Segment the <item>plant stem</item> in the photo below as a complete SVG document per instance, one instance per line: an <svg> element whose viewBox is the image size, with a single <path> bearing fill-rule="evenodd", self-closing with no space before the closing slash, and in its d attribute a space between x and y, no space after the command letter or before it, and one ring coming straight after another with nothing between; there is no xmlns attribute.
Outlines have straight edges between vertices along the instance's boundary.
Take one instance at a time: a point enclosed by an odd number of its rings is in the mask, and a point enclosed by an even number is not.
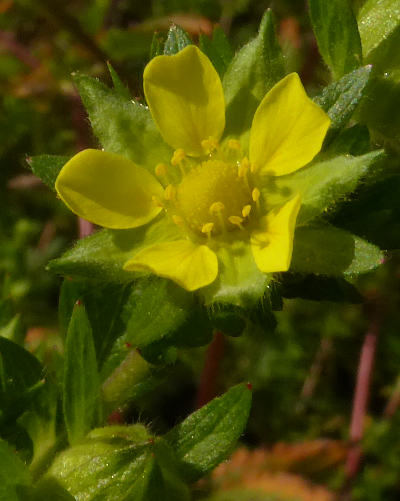
<svg viewBox="0 0 400 501"><path fill-rule="evenodd" d="M371 378L376 351L376 347L380 324L380 309L378 304L378 300L368 302L368 311L370 318L370 322L369 329L365 336L361 351L357 374L357 378L353 404L352 415L350 429L350 445L345 468L346 484L347 490L359 471L362 455L361 441L363 437L365 416L366 412L370 388Z"/></svg>
<svg viewBox="0 0 400 501"><path fill-rule="evenodd" d="M216 394L216 382L224 349L224 337L221 331L215 331L213 339L208 348L206 353L204 365L196 398L196 409L200 408L214 398Z"/></svg>

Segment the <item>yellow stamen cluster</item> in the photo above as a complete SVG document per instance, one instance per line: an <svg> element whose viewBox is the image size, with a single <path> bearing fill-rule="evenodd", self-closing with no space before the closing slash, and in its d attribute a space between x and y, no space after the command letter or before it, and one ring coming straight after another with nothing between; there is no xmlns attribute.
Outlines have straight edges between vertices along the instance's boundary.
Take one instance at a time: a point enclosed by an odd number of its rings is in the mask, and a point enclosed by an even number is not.
<svg viewBox="0 0 400 501"><path fill-rule="evenodd" d="M214 235L222 234L237 229L244 230L254 212L253 205L259 206L260 191L254 184L252 177L252 166L246 156L242 156L240 143L236 140L232 139L220 147L214 138L211 137L201 142L205 154L204 158L196 158L188 157L183 149L177 149L171 159L171 165L180 169L171 171L165 164L158 164L155 169L155 174L165 182L164 201L154 200L158 205L163 207L170 215L174 223L187 231L196 233L210 238Z"/></svg>

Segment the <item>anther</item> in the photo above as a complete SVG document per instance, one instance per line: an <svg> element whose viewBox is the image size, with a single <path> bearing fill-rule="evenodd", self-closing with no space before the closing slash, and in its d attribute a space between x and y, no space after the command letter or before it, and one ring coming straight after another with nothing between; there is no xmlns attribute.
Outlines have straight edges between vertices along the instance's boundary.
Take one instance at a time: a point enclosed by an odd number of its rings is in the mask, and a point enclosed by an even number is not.
<svg viewBox="0 0 400 501"><path fill-rule="evenodd" d="M174 167L175 166L179 165L186 156L186 155L183 149L179 148L180 149L175 150L171 159L171 163Z"/></svg>
<svg viewBox="0 0 400 501"><path fill-rule="evenodd" d="M176 192L176 187L171 184L169 184L165 189L164 194L164 198L169 201L173 200L175 198Z"/></svg>
<svg viewBox="0 0 400 501"><path fill-rule="evenodd" d="M201 145L203 149L205 154L209 154L211 153L218 148L218 142L214 137L210 136L209 138L201 141Z"/></svg>
<svg viewBox="0 0 400 501"><path fill-rule="evenodd" d="M238 167L238 177L241 178L241 177L244 178L247 172L249 166L242 164Z"/></svg>
<svg viewBox="0 0 400 501"><path fill-rule="evenodd" d="M209 222L207 223L206 223L202 226L201 231L202 233L210 235L214 227L214 223L213 222Z"/></svg>
<svg viewBox="0 0 400 501"><path fill-rule="evenodd" d="M242 217L238 216L229 216L228 219L230 223L237 226L241 229L243 230L244 229L242 225L242 223L244 220Z"/></svg>
<svg viewBox="0 0 400 501"><path fill-rule="evenodd" d="M246 205L245 205L242 210L242 214L243 218L244 218L248 217L250 213L252 208L250 204Z"/></svg>
<svg viewBox="0 0 400 501"><path fill-rule="evenodd" d="M209 209L210 214L217 214L222 212L225 208L224 204L221 202L217 201L212 204L211 205Z"/></svg>
<svg viewBox="0 0 400 501"><path fill-rule="evenodd" d="M239 141L234 139L230 139L228 142L228 147L233 150L240 151L241 147L240 143Z"/></svg>
<svg viewBox="0 0 400 501"><path fill-rule="evenodd" d="M258 188L254 188L252 191L252 198L254 202L258 202L259 199L261 194L259 189Z"/></svg>
<svg viewBox="0 0 400 501"><path fill-rule="evenodd" d="M159 165L158 163L156 167L155 168L155 172L156 176L161 177L162 177L166 176L167 172L167 167L165 164L161 163Z"/></svg>

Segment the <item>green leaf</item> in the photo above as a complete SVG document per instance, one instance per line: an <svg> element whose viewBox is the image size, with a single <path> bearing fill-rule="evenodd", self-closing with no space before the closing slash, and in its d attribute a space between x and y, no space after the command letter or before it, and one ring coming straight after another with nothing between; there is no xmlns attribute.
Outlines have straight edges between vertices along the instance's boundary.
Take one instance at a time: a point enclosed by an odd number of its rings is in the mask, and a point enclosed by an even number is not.
<svg viewBox="0 0 400 501"><path fill-rule="evenodd" d="M310 14L311 21L321 55L326 63L330 67L335 79L339 78L353 70L362 64L362 55L361 42L356 19L353 12L349 0L309 0Z"/></svg>
<svg viewBox="0 0 400 501"><path fill-rule="evenodd" d="M336 82L332 83L323 90L321 94L315 97L314 101L327 112L331 120L331 124L330 129L325 140L325 144L329 143L348 122L363 97L370 78L372 66L371 65L359 68L346 75Z"/></svg>
<svg viewBox="0 0 400 501"><path fill-rule="evenodd" d="M356 275L370 271L378 267L383 262L384 254L378 247L344 230L328 226L303 226L296 229L294 241L293 255L290 270L294 272L326 275L327 276Z"/></svg>
<svg viewBox="0 0 400 501"><path fill-rule="evenodd" d="M56 273L69 276L110 281L121 283L130 282L142 274L124 271L123 264L142 248L159 242L175 240L177 236L176 225L168 218L162 217L150 224L131 230L101 230L84 239L79 240L73 248L69 250L60 258L50 261L48 269Z"/></svg>
<svg viewBox="0 0 400 501"><path fill-rule="evenodd" d="M172 25L168 32L164 47L164 55L173 55L177 53L192 43L192 42L188 34L181 27L176 25Z"/></svg>
<svg viewBox="0 0 400 501"><path fill-rule="evenodd" d="M335 205L345 200L367 176L371 172L378 172L377 166L385 156L381 149L358 157L342 156L312 164L307 167L287 176L265 179L263 193L268 204L272 206L281 204L296 193L301 194L302 204L298 218L298 224L303 224L325 213ZM374 177L370 176L369 181Z"/></svg>
<svg viewBox="0 0 400 501"><path fill-rule="evenodd" d="M311 275L304 276L288 273L284 273L282 280L282 287L281 291L283 296L287 298L301 298L310 300L359 303L363 302L363 298L354 285L348 282L344 278L338 277L331 277Z"/></svg>
<svg viewBox="0 0 400 501"><path fill-rule="evenodd" d="M12 450L6 442L0 439L0 499L6 501L22 501L21 492L21 488L30 484L30 476L28 470L14 450Z"/></svg>
<svg viewBox="0 0 400 501"><path fill-rule="evenodd" d="M118 94L123 98L127 100L131 100L131 96L129 91L126 86L125 86L112 66L110 62L107 62L107 66L111 76L115 91Z"/></svg>
<svg viewBox="0 0 400 501"><path fill-rule="evenodd" d="M70 158L65 156L49 155L40 155L38 156L28 157L26 160L33 173L38 177L49 187L54 191L55 191L54 185L57 177L61 169Z"/></svg>
<svg viewBox="0 0 400 501"><path fill-rule="evenodd" d="M251 405L251 392L248 385L241 384L232 388L222 396L213 400L208 404L192 414L181 423L173 428L165 437L174 450L180 463L181 474L189 481L194 481L202 477L210 471L229 455L243 431L246 425Z"/></svg>
<svg viewBox="0 0 400 501"><path fill-rule="evenodd" d="M150 59L152 59L155 57L163 54L163 50L164 42L163 38L161 37L159 33L155 32L153 36L153 37L150 50Z"/></svg>
<svg viewBox="0 0 400 501"><path fill-rule="evenodd" d="M368 128L364 125L356 124L351 127L342 130L334 140L333 140L328 149L328 154L334 153L332 154L338 155L349 154L353 156L360 156L367 153L370 149L370 136Z"/></svg>
<svg viewBox="0 0 400 501"><path fill-rule="evenodd" d="M256 108L269 89L285 75L282 53L276 37L274 17L271 10L266 10L261 22L258 36L247 44L237 53L225 74L223 82L226 104L226 134L238 136L249 130Z"/></svg>
<svg viewBox="0 0 400 501"><path fill-rule="evenodd" d="M364 57L370 61L379 59L374 52L378 52L380 45L390 43L398 54L398 44L392 44L391 37L397 37L400 27L400 5L398 0L367 0L361 8L359 12L358 19L359 29L361 38Z"/></svg>
<svg viewBox="0 0 400 501"><path fill-rule="evenodd" d="M139 424L131 426L114 426L93 430L82 443L67 450L60 454L51 467L45 481L50 482L56 481L77 498L89 501L113 501L119 499L131 499L137 501L158 501L162 499L170 499L176 501L187 501L189 497L187 486L180 479L175 466L176 460L171 450L163 440L158 438L154 439L150 438L145 428Z"/></svg>
<svg viewBox="0 0 400 501"><path fill-rule="evenodd" d="M212 39L205 35L200 34L199 38L200 48L208 57L211 61L222 79L232 59L234 54L228 39L221 27L217 26L214 27Z"/></svg>
<svg viewBox="0 0 400 501"><path fill-rule="evenodd" d="M100 419L100 406L99 381L95 351L92 334L92 330L83 305L78 302L72 314L66 340L64 373L63 392L63 405L64 417L70 444L74 444L80 441L87 433Z"/></svg>
<svg viewBox="0 0 400 501"><path fill-rule="evenodd" d="M38 360L27 351L18 345L0 336L0 423L7 421L14 421L33 397L35 392L41 386L42 368Z"/></svg>
<svg viewBox="0 0 400 501"><path fill-rule="evenodd" d="M172 155L171 149L164 143L152 119L148 108L132 100L126 99L97 80L83 75L77 74L74 79L89 117L94 133L106 151L123 155L154 173L154 168L159 162L168 160Z"/></svg>

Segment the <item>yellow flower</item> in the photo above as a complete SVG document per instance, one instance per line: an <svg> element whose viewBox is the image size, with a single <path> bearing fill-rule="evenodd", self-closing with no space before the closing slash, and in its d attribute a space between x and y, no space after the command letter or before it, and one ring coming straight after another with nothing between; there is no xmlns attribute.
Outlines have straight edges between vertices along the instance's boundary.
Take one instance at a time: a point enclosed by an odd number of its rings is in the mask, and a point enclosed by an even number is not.
<svg viewBox="0 0 400 501"><path fill-rule="evenodd" d="M296 195L282 206L270 208L266 198L273 177L289 174L310 162L319 151L330 123L328 116L308 98L297 74L289 74L272 88L262 100L254 114L248 147L242 138L223 137L225 126L225 104L221 80L208 58L195 46L190 45L174 56L156 56L146 67L144 73L144 91L153 118L165 142L175 150L171 158L166 158L165 163L152 166L154 174L120 155L91 149L80 152L63 167L56 181L56 189L61 199L76 214L106 228L123 229L139 227L161 217L175 227L170 237L140 248L124 266L126 270L139 271L148 270L160 276L169 278L188 290L195 290L212 283L218 276L219 262L225 269L229 261L235 269L235 254L227 261L224 257L240 241L241 253L250 251L259 270L264 273L288 270L291 259L295 224L300 205L300 198Z"/></svg>

